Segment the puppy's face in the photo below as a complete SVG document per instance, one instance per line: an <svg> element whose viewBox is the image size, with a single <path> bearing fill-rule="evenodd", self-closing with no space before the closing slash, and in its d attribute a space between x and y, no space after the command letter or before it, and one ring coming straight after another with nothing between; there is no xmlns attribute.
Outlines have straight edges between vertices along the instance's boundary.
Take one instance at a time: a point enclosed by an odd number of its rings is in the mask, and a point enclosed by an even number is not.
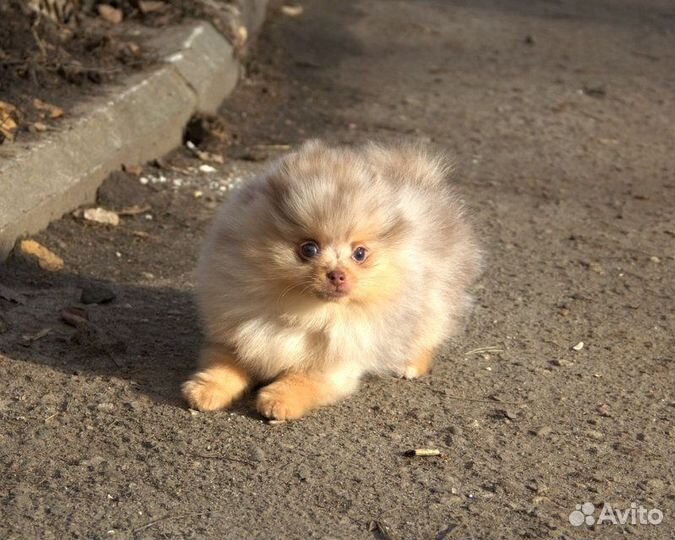
<svg viewBox="0 0 675 540"><path fill-rule="evenodd" d="M298 274L292 285L299 290L301 294L309 294L328 302L371 302L388 295L398 286L400 274L385 243L375 235L361 234L357 232L350 237L329 237L319 236L303 241L295 247L298 261L294 266Z"/></svg>
<svg viewBox="0 0 675 540"><path fill-rule="evenodd" d="M269 179L260 194L267 201L259 215L262 231L260 248L249 252L264 275L264 286L272 288L279 299L305 297L327 302L372 304L388 299L400 291L406 262L402 248L407 234L407 224L396 206L391 188L385 183L373 178L366 165L346 156L319 148L291 155Z"/></svg>

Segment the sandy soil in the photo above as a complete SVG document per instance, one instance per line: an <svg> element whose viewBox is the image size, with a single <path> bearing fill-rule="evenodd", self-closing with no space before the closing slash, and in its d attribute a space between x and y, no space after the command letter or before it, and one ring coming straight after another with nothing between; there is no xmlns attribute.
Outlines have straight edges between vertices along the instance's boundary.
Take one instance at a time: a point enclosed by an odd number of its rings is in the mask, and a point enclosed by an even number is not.
<svg viewBox="0 0 675 540"><path fill-rule="evenodd" d="M104 208L151 207L110 230L68 215L35 238L65 259L64 271L49 274L16 257L0 270L0 283L21 295L18 303L0 297L0 537L4 539L97 538L284 538L397 539L506 538L671 538L675 527L675 281L675 132L675 10L669 1L363 1L306 2L302 16L272 14L244 84L221 112L227 137L208 136L201 147L228 157L210 173L199 172L200 162L181 149L137 176L116 173L99 193ZM336 142L412 137L430 141L456 158L456 180L470 203L489 254L489 267L475 290L479 302L463 336L446 347L430 376L420 381L368 380L356 396L296 423L268 426L246 402L229 412L194 414L181 403L178 387L193 367L200 336L191 297L195 253L214 208L234 184L247 179L266 158L315 135ZM569 515L584 502L594 503L596 520L605 502L622 511L634 505L663 512L662 523L571 525ZM80 305L81 289L104 285L117 295L111 303ZM86 308L90 324L77 330L61 321L60 310L73 305ZM442 457L409 458L405 451L422 447L440 449Z"/></svg>

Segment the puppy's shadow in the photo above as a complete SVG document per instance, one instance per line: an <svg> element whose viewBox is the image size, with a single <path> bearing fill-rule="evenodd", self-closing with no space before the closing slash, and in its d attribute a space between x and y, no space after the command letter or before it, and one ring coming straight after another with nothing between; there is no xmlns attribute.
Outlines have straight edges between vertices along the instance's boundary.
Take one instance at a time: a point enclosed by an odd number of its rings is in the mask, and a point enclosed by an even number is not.
<svg viewBox="0 0 675 540"><path fill-rule="evenodd" d="M0 264L0 354L9 358L43 365L70 374L116 377L132 381L135 389L158 402L181 408L187 407L181 398L180 385L195 368L201 339L197 315L191 291L106 281L90 277L60 272L47 272L20 258L11 257L5 264ZM105 303L84 305L80 300L83 288L91 287L112 290L116 298ZM237 413L257 418L252 398L248 396L232 410ZM69 324L64 319L62 311L67 308L77 317ZM78 317L82 315L89 319L83 323Z"/></svg>

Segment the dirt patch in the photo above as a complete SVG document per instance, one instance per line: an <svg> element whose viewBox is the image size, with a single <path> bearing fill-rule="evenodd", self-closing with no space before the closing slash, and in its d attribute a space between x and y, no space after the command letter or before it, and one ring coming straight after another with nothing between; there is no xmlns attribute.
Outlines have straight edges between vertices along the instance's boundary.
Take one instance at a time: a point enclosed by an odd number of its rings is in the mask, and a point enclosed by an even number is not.
<svg viewBox="0 0 675 540"><path fill-rule="evenodd" d="M149 37L186 19L199 18L208 20L233 42L240 54L252 36L241 30L246 14L242 3L219 0L212 2L191 2L180 0L153 2L123 1L107 3L99 2L69 3L78 7L69 14L52 19L49 10L37 13L28 9L25 2L15 1L0 3L0 102L0 128L7 117L6 129L0 131L0 145L5 138L27 141L43 132L59 128L59 123L69 116L76 104L101 91L104 86L134 72L150 67L158 60L155 51L145 45ZM103 7L117 14L112 18ZM36 100L44 102L48 106L41 106Z"/></svg>
<svg viewBox="0 0 675 540"><path fill-rule="evenodd" d="M125 25L111 25L93 13L83 12L66 23L58 24L45 17L41 17L29 11L18 2L3 2L0 8L0 99L15 106L18 128L15 135L18 140L24 140L29 133L37 133L56 127L61 119L81 100L97 92L103 83L108 83L119 77L147 66L155 60L150 52L144 49L130 34L130 23ZM53 115L48 110L37 108L34 102L35 98L62 109L65 114Z"/></svg>

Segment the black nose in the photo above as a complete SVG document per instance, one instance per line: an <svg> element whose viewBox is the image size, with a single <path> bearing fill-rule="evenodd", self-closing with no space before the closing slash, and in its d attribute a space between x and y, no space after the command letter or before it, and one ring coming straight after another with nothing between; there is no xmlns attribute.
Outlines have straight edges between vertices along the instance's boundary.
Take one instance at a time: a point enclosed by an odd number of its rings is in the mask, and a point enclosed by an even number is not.
<svg viewBox="0 0 675 540"><path fill-rule="evenodd" d="M327 273L326 275L328 279L331 283L335 285L339 285L345 282L346 276L344 272L339 270L334 270Z"/></svg>

